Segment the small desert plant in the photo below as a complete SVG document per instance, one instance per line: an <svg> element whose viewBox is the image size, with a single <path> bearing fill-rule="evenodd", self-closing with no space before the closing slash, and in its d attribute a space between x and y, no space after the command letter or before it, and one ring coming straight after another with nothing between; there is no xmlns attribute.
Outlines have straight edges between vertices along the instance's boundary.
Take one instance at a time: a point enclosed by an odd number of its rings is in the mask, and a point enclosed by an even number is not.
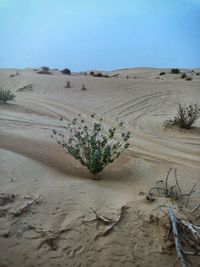
<svg viewBox="0 0 200 267"><path fill-rule="evenodd" d="M196 102L195 104L191 104L187 106L186 106L179 104L178 103L177 111L177 115L172 119L166 120L164 124L164 127L167 128L171 128L176 126L182 129L190 129L191 127L197 120L200 116L200 107Z"/></svg>
<svg viewBox="0 0 200 267"><path fill-rule="evenodd" d="M198 71L196 74L196 76L199 76L200 74Z"/></svg>
<svg viewBox="0 0 200 267"><path fill-rule="evenodd" d="M71 73L70 69L66 68L61 71L63 74L71 75Z"/></svg>
<svg viewBox="0 0 200 267"><path fill-rule="evenodd" d="M41 67L41 70L36 72L39 74L46 74L51 75L52 73L50 71L49 67L45 66Z"/></svg>
<svg viewBox="0 0 200 267"><path fill-rule="evenodd" d="M186 80L187 81L191 81L192 79L192 77L186 77L185 81Z"/></svg>
<svg viewBox="0 0 200 267"><path fill-rule="evenodd" d="M65 88L70 88L71 87L71 83L68 79L68 81L66 81L66 85Z"/></svg>
<svg viewBox="0 0 200 267"><path fill-rule="evenodd" d="M181 71L177 68L173 68L172 70L171 68L171 73L174 74L179 74L180 72Z"/></svg>
<svg viewBox="0 0 200 267"><path fill-rule="evenodd" d="M8 77L12 78L15 77L15 74L12 74Z"/></svg>
<svg viewBox="0 0 200 267"><path fill-rule="evenodd" d="M186 73L182 73L181 78L184 79L187 77Z"/></svg>
<svg viewBox="0 0 200 267"><path fill-rule="evenodd" d="M5 90L0 88L0 102L3 102L4 104L8 102L8 101L12 101L15 97L15 95L10 92L12 91L8 90Z"/></svg>
<svg viewBox="0 0 200 267"><path fill-rule="evenodd" d="M92 71L90 71L90 75L94 76L94 72Z"/></svg>
<svg viewBox="0 0 200 267"><path fill-rule="evenodd" d="M161 76L167 74L164 72L160 72L159 76L160 75Z"/></svg>
<svg viewBox="0 0 200 267"><path fill-rule="evenodd" d="M86 87L83 83L81 90L86 91Z"/></svg>
<svg viewBox="0 0 200 267"><path fill-rule="evenodd" d="M104 168L115 161L120 155L123 151L129 147L130 132L124 132L119 130L120 128L116 129L115 127L106 127L103 123L102 119L98 120L96 119L95 114L91 114L91 118L89 123L86 122L80 113L77 118L74 118L66 127L62 127L67 131L65 135L64 133L53 130L53 134L52 137L55 137L58 144L62 146L68 153L76 159L84 166L86 166L95 180L95 175L103 171Z"/></svg>

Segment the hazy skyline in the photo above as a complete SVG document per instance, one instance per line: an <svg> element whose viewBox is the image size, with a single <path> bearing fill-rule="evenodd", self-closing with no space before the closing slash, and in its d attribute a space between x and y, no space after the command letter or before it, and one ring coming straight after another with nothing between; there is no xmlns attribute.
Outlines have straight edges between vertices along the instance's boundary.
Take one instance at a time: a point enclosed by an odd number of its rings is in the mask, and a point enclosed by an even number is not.
<svg viewBox="0 0 200 267"><path fill-rule="evenodd" d="M67 67L74 71L80 71L92 69L109 70L130 67L182 67L191 68L200 67L200 0L111 0L81 0L70 1L66 0L0 0L0 67L37 67L46 65L52 68L62 68Z"/></svg>

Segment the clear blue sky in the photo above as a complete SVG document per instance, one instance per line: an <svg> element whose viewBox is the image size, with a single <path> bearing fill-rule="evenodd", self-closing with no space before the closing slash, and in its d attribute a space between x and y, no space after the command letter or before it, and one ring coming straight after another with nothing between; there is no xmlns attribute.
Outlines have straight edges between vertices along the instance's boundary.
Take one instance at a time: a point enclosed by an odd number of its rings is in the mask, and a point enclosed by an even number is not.
<svg viewBox="0 0 200 267"><path fill-rule="evenodd" d="M110 70L119 68L144 66L155 67L186 67L191 68L200 67L200 0L0 0L0 67L36 67L46 65L52 68L62 68L67 67L74 71L94 69Z"/></svg>

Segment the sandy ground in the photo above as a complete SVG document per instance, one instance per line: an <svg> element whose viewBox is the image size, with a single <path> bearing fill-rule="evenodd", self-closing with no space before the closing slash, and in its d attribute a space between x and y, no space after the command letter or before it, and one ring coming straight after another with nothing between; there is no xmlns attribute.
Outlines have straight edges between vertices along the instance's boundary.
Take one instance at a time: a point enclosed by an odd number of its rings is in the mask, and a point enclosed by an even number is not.
<svg viewBox="0 0 200 267"><path fill-rule="evenodd" d="M176 258L175 248L164 241L165 229L163 225L166 219L163 212L157 207L160 205L169 205L169 201L161 197L152 203L147 202L142 192L146 193L158 179L165 177L169 168L177 168L181 186L187 191L196 181L198 190L200 182L200 121L190 131L164 130L162 126L164 121L176 114L176 104L200 101L200 75L184 70L192 77L192 81L185 81L178 75L171 74L165 69L166 75L158 76L164 70L139 68L114 71L107 74L119 76L111 78L98 78L75 73L70 76L61 74L57 71L52 71L53 75L38 74L32 69L19 70L13 69L0 69L0 86L16 94L16 100L12 103L0 106L0 193L15 194L13 201L1 207L0 220L0 267L17 266L82 266L172 266ZM131 147L112 165L106 168L99 176L100 181L92 181L87 170L67 154L50 138L51 130L61 126L80 112L86 119L93 111L102 116L108 125L113 125L116 120L124 122L132 134ZM102 237L98 234L106 228L96 222L91 208L110 218L115 218L124 204L126 209L120 222L109 235ZM38 195L42 196L40 200L19 216L14 218L11 213ZM71 81L71 88L65 88L67 79ZM170 203L176 210L178 205L174 202ZM86 91L81 90L83 83L87 87ZM18 71L19 75L9 77ZM65 121L60 121L61 116ZM2 210L6 210L6 215Z"/></svg>

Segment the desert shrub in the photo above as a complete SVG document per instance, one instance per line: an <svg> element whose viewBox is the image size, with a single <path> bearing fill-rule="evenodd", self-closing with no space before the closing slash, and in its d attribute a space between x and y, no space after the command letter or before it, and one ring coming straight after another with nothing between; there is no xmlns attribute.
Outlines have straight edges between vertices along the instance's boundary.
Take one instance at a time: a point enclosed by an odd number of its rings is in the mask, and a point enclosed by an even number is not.
<svg viewBox="0 0 200 267"><path fill-rule="evenodd" d="M71 83L68 79L68 81L66 81L66 85L65 88L70 88L71 87Z"/></svg>
<svg viewBox="0 0 200 267"><path fill-rule="evenodd" d="M0 102L3 102L4 104L8 102L8 101L12 101L15 97L15 95L10 92L12 91L8 90L5 90L0 88Z"/></svg>
<svg viewBox="0 0 200 267"><path fill-rule="evenodd" d="M182 73L181 78L184 79L187 77L186 73Z"/></svg>
<svg viewBox="0 0 200 267"><path fill-rule="evenodd" d="M66 68L61 71L63 74L71 75L71 73L70 69Z"/></svg>
<svg viewBox="0 0 200 267"><path fill-rule="evenodd" d="M33 91L33 84L29 84L27 85L26 85L16 90L16 92L28 92Z"/></svg>
<svg viewBox="0 0 200 267"><path fill-rule="evenodd" d="M95 77L97 77L102 78L100 77L106 78L110 78L110 76L106 74L100 73L102 72L95 73L92 71L91 70L90 75L91 75Z"/></svg>
<svg viewBox="0 0 200 267"><path fill-rule="evenodd" d="M200 74L198 71L196 74L198 77Z"/></svg>
<svg viewBox="0 0 200 267"><path fill-rule="evenodd" d="M166 120L164 124L164 127L167 128L171 128L175 126L176 126L183 129L190 129L191 127L197 120L200 116L200 107L196 102L195 104L191 104L187 106L186 106L179 104L178 105L177 109L177 113L173 119Z"/></svg>
<svg viewBox="0 0 200 267"><path fill-rule="evenodd" d="M81 90L86 91L86 87L83 83Z"/></svg>
<svg viewBox="0 0 200 267"><path fill-rule="evenodd" d="M15 77L15 74L12 74L8 77L12 78Z"/></svg>
<svg viewBox="0 0 200 267"><path fill-rule="evenodd" d="M160 72L159 76L160 75L161 76L167 74L164 72Z"/></svg>
<svg viewBox="0 0 200 267"><path fill-rule="evenodd" d="M171 73L174 74L179 74L180 72L181 71L177 68L173 68L172 70L171 68Z"/></svg>
<svg viewBox="0 0 200 267"><path fill-rule="evenodd" d="M36 72L39 74L46 74L51 75L52 73L50 71L49 67L45 66L41 67L41 70Z"/></svg>
<svg viewBox="0 0 200 267"><path fill-rule="evenodd" d="M186 77L185 81L186 80L187 81L191 81L192 79L192 77Z"/></svg>
<svg viewBox="0 0 200 267"><path fill-rule="evenodd" d="M103 77L105 76L101 73L99 72L94 75L97 77Z"/></svg>
<svg viewBox="0 0 200 267"><path fill-rule="evenodd" d="M67 134L54 130L52 137L56 138L57 143L63 147L67 153L68 153L77 160L84 166L88 168L89 172L92 174L94 179L96 178L96 174L102 172L104 168L115 161L120 155L123 151L129 147L130 132L120 131L120 125L118 129L114 127L110 127L106 128L102 120L103 119L97 120L94 114L91 115L91 118L89 123L86 122L80 113L78 117L73 119L72 122L68 123L66 127L63 127Z"/></svg>

